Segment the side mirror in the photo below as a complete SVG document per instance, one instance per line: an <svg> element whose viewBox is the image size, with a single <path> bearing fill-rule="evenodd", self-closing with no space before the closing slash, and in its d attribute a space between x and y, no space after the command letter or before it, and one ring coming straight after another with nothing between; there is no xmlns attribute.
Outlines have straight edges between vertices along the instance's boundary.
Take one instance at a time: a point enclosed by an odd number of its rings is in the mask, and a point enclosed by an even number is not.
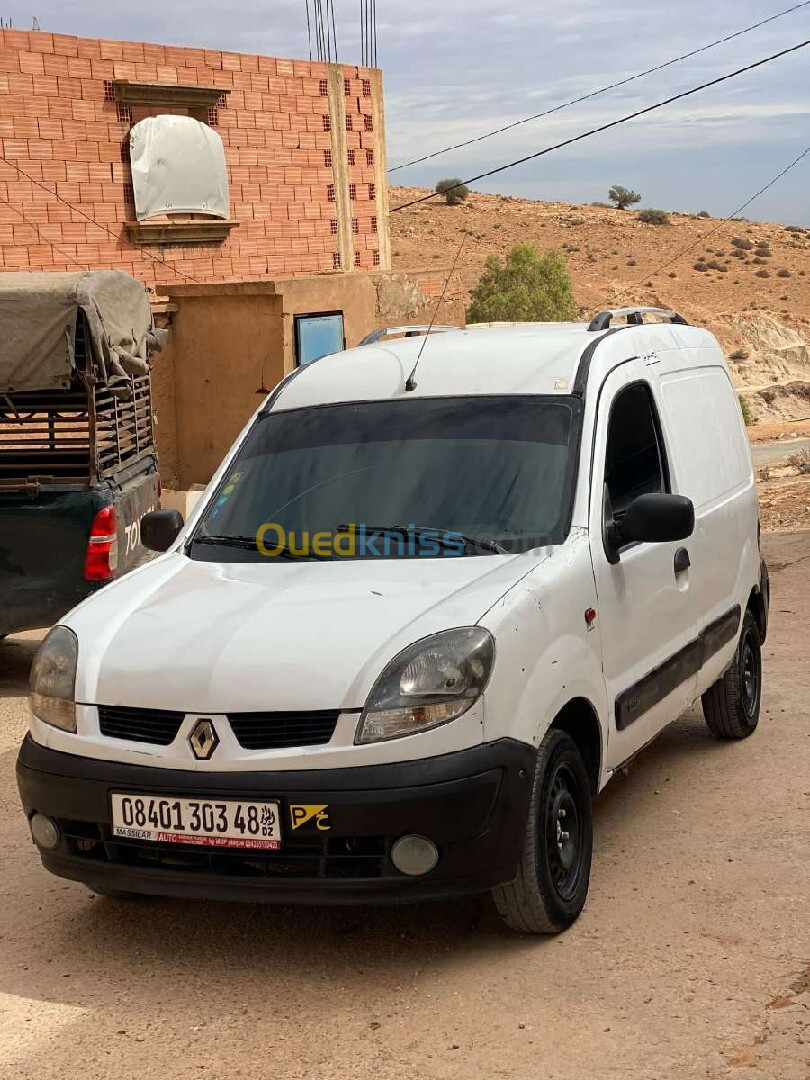
<svg viewBox="0 0 810 1080"><path fill-rule="evenodd" d="M141 519L140 528L141 542L146 548L158 552L165 552L172 546L184 525L183 515L179 511L172 509L159 509L150 512Z"/></svg>
<svg viewBox="0 0 810 1080"><path fill-rule="evenodd" d="M677 541L689 537L694 531L695 518L694 507L690 499L683 496L663 493L652 493L639 496L629 505L620 520L611 524L607 531L607 542L614 552L626 544L634 542L659 543Z"/></svg>

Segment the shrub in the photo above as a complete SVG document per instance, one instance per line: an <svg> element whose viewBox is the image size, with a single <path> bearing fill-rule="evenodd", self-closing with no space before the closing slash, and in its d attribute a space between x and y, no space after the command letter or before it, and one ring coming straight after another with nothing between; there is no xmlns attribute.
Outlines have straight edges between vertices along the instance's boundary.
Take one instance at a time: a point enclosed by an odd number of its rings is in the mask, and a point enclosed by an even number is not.
<svg viewBox="0 0 810 1080"><path fill-rule="evenodd" d="M630 267L633 267L637 265L637 261L634 259L628 259L626 265Z"/></svg>
<svg viewBox="0 0 810 1080"><path fill-rule="evenodd" d="M731 252L732 257L740 258L741 259L745 259L746 257L744 250L738 248L734 248Z"/></svg>
<svg viewBox="0 0 810 1080"><path fill-rule="evenodd" d="M669 216L665 211L654 209L645 209L638 212L637 216L639 220L645 223L653 225L668 225L670 222Z"/></svg>
<svg viewBox="0 0 810 1080"><path fill-rule="evenodd" d="M759 278L769 278L771 273L766 269L762 269L756 272L755 276Z"/></svg>
<svg viewBox="0 0 810 1080"><path fill-rule="evenodd" d="M624 210L629 206L637 203L641 201L641 195L621 185L613 185L608 192L608 199L616 204L617 209Z"/></svg>
<svg viewBox="0 0 810 1080"><path fill-rule="evenodd" d="M722 272L727 272L727 268L722 264L716 260L711 260L707 262L706 261L705 266L710 269Z"/></svg>
<svg viewBox="0 0 810 1080"><path fill-rule="evenodd" d="M738 395L738 399L745 426L750 426L753 422L753 420L748 403L742 396Z"/></svg>
<svg viewBox="0 0 810 1080"><path fill-rule="evenodd" d="M777 276L780 278L789 278L792 276L790 270L786 269L787 268L783 268L778 271Z"/></svg>
<svg viewBox="0 0 810 1080"><path fill-rule="evenodd" d="M576 319L578 312L565 259L559 251L553 249L543 256L532 243L522 243L514 246L503 262L494 255L487 259L483 275L471 292L472 301L467 312L467 322L518 321L563 321Z"/></svg>
<svg viewBox="0 0 810 1080"><path fill-rule="evenodd" d="M802 227L793 225L785 226L785 231L791 233L797 233L801 234L805 231Z"/></svg>
<svg viewBox="0 0 810 1080"><path fill-rule="evenodd" d="M447 205L458 205L466 200L470 193L469 188L458 178L446 178L439 181L436 185L435 191L440 194L444 194Z"/></svg>
<svg viewBox="0 0 810 1080"><path fill-rule="evenodd" d="M792 455L788 458L788 464L797 469L800 475L805 475L810 474L810 449L805 447Z"/></svg>
<svg viewBox="0 0 810 1080"><path fill-rule="evenodd" d="M742 348L739 348L730 354L729 358L733 360L744 360L748 359L749 355L748 351Z"/></svg>
<svg viewBox="0 0 810 1080"><path fill-rule="evenodd" d="M614 207L609 203L601 201L592 201L589 205L593 207L602 208L613 209Z"/></svg>
<svg viewBox="0 0 810 1080"><path fill-rule="evenodd" d="M767 264L767 258L761 255L757 255L751 260L753 264L762 266Z"/></svg>
<svg viewBox="0 0 810 1080"><path fill-rule="evenodd" d="M747 251L752 249L754 245L749 239L741 237L734 237L731 241L732 245L736 248L743 251Z"/></svg>
<svg viewBox="0 0 810 1080"><path fill-rule="evenodd" d="M705 210L700 210L695 216L698 218L711 218L711 214Z"/></svg>
<svg viewBox="0 0 810 1080"><path fill-rule="evenodd" d="M707 272L709 268L707 263L699 259L694 265L694 270L701 272Z"/></svg>
<svg viewBox="0 0 810 1080"><path fill-rule="evenodd" d="M668 276L672 279L676 279L678 275L675 271L671 271Z"/></svg>

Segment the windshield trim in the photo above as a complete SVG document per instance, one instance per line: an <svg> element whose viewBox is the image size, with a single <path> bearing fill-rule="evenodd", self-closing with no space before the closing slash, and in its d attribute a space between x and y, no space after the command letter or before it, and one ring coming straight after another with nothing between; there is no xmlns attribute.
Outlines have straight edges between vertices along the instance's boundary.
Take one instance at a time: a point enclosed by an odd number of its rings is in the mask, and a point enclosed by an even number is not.
<svg viewBox="0 0 810 1080"><path fill-rule="evenodd" d="M564 543L570 533L576 492L584 417L584 401L574 393L509 393L498 394L449 394L383 398L358 399L325 402L288 409L273 410L274 401L258 412L229 461L218 484L203 507L199 507L199 516L192 531L184 540L183 551L187 557L201 529L208 511L222 492L228 481L230 473L238 463L246 443L258 425L273 416L365 405L384 404L401 404L406 408L411 408L426 400L467 402L486 401L508 398L532 401L542 404L567 405L571 412L571 423L568 460L566 465L560 515L556 531L544 539L544 543L527 550L536 550L538 546L557 545ZM282 388L283 382L271 393L271 400ZM292 375L304 369L299 367ZM389 557L381 556L381 560Z"/></svg>

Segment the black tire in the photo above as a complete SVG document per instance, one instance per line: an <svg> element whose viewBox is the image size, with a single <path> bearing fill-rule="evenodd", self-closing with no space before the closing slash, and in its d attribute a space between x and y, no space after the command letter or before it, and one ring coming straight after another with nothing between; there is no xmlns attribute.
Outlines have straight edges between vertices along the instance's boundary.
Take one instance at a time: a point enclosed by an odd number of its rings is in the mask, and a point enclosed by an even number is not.
<svg viewBox="0 0 810 1080"><path fill-rule="evenodd" d="M546 735L538 751L529 814L518 875L512 882L495 888L492 893L498 912L510 928L519 932L552 934L562 932L577 919L585 903L588 890L593 841L591 794L587 772L577 746L567 733L552 728Z"/></svg>
<svg viewBox="0 0 810 1080"><path fill-rule="evenodd" d="M752 734L758 725L760 713L762 676L760 635L756 619L750 611L746 611L734 660L721 678L702 695L704 716L708 727L717 738L726 740L746 738Z"/></svg>

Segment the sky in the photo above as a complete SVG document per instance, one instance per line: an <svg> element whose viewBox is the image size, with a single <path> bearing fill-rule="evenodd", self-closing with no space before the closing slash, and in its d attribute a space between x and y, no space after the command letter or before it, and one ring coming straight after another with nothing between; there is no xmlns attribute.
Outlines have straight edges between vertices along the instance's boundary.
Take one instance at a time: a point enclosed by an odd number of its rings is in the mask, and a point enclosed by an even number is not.
<svg viewBox="0 0 810 1080"><path fill-rule="evenodd" d="M385 83L389 167L551 107L665 61L790 7L798 0L688 0L646 1L544 0L377 0L378 59ZM605 200L609 186L621 183L642 194L642 206L727 216L810 145L810 45L803 50L631 122L479 183L475 190L578 203ZM35 14L43 30L297 57L309 57L304 0L76 0L35 0L36 8L8 0L0 13L24 30ZM447 176L469 177L553 144L810 38L810 4L736 40L596 98L472 146L392 174L396 182L428 186ZM810 225L810 155L744 213L747 218ZM360 63L360 0L334 0L339 61Z"/></svg>

